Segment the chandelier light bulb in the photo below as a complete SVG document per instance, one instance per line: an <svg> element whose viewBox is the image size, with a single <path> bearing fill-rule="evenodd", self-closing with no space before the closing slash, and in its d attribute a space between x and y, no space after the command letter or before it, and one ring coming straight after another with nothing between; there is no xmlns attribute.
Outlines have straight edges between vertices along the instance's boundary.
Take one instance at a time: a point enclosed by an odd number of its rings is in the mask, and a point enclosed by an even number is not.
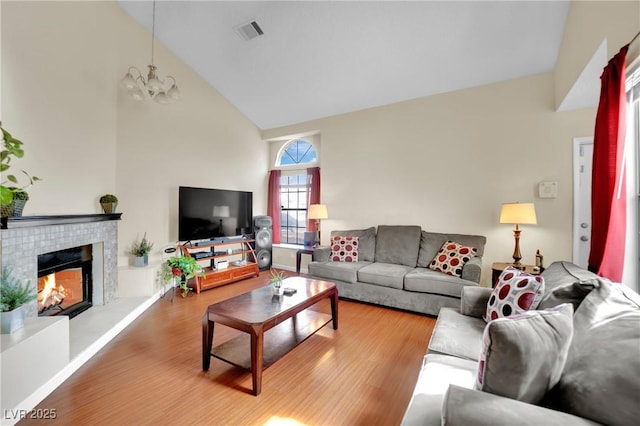
<svg viewBox="0 0 640 426"><path fill-rule="evenodd" d="M180 93L177 87L176 80L171 75L165 78L171 78L172 84L165 86L165 82L156 76L157 67L154 64L155 15L156 1L153 2L153 13L151 45L151 64L147 66L149 69L146 81L139 69L133 66L128 68L127 72L120 82L120 85L127 90L130 97L136 100L154 99L158 103L165 104L181 98ZM133 77L132 70L138 73L137 77Z"/></svg>
<svg viewBox="0 0 640 426"><path fill-rule="evenodd" d="M138 101L143 101L145 98L143 91L138 87L136 86L134 89L129 91L129 96L135 100Z"/></svg>
<svg viewBox="0 0 640 426"><path fill-rule="evenodd" d="M170 102L169 98L168 98L166 93L164 91L160 91L154 98L155 101L160 104L166 104Z"/></svg>
<svg viewBox="0 0 640 426"><path fill-rule="evenodd" d="M130 72L131 71L128 71L121 81L121 86L128 90L132 90L136 88L137 87L137 83L136 81Z"/></svg>

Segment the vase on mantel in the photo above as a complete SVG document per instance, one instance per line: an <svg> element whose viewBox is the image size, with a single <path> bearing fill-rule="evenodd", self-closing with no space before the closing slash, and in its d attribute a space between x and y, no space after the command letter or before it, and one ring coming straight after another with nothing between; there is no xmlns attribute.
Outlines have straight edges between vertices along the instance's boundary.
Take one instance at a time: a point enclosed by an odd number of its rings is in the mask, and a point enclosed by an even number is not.
<svg viewBox="0 0 640 426"><path fill-rule="evenodd" d="M10 204L6 205L0 205L0 217L9 217L13 216L13 209L14 211L13 200Z"/></svg>
<svg viewBox="0 0 640 426"><path fill-rule="evenodd" d="M27 202L27 200L18 199L14 199L13 202L13 215L14 217L18 217L22 216L23 212L23 210Z"/></svg>
<svg viewBox="0 0 640 426"><path fill-rule="evenodd" d="M111 214L116 212L116 210L118 203L116 202L110 202L104 203L104 202L100 204L102 208L104 213L107 214Z"/></svg>

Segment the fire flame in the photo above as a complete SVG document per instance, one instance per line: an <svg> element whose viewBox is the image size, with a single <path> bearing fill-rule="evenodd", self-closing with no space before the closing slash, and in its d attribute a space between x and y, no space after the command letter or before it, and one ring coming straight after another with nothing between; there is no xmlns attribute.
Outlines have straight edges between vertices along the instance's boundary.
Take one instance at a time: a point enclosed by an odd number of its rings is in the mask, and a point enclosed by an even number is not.
<svg viewBox="0 0 640 426"><path fill-rule="evenodd" d="M48 274L44 279L43 287L42 291L38 294L38 309L40 312L49 307L54 306L61 303L66 296L65 289L62 285L56 286L55 274Z"/></svg>

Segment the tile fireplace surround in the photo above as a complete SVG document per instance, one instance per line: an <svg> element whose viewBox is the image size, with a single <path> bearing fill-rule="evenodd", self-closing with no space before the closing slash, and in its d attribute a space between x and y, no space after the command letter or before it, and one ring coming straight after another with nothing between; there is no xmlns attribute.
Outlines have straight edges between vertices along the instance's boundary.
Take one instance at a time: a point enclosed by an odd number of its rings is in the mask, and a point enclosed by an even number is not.
<svg viewBox="0 0 640 426"><path fill-rule="evenodd" d="M93 246L93 306L70 320L67 316L38 317L36 300L25 306L27 311L24 327L11 335L1 334L1 362L0 425L12 425L18 422L26 412L34 407L111 339L153 303L154 297L120 297L118 283L117 226L121 213L113 214L99 214L1 218L1 266L10 266L16 278L24 282L28 280L35 286L38 278L37 258L39 254L85 245ZM42 348L47 348L47 363L41 362Z"/></svg>
<svg viewBox="0 0 640 426"><path fill-rule="evenodd" d="M107 304L116 298L118 293L117 234L117 222L122 214L95 214L89 215L42 216L10 218L2 223L2 266L10 266L16 278L23 282L30 281L34 287L37 283L37 256L49 252L90 244L94 246L93 259L96 266L102 265L102 268L94 268L94 305ZM26 305L26 317L37 317L37 302Z"/></svg>

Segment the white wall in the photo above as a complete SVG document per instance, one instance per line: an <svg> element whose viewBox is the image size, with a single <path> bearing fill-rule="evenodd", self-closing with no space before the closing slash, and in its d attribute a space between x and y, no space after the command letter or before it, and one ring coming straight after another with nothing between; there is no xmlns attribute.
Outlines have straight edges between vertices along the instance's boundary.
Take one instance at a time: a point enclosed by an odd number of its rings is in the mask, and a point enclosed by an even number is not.
<svg viewBox="0 0 640 426"><path fill-rule="evenodd" d="M184 99L176 104L137 103L127 97L117 85L129 66L134 65L144 71L150 56L150 34L119 8L116 2L2 2L2 124L16 137L25 142L26 156L15 165L45 180L29 189L31 198L25 209L24 215L80 214L101 212L98 199L103 193L115 193L120 199L118 211L123 213L119 228L119 252L126 263L126 251L134 240L145 232L158 249L177 239L177 186L185 185L254 191L254 213L264 213L268 149L255 125L157 41L155 45L156 64L161 76L170 73L176 77Z"/></svg>
<svg viewBox="0 0 640 426"><path fill-rule="evenodd" d="M116 74L118 65L117 52L113 44L115 33L111 24L115 18L113 5L89 2L44 2L38 3L2 2L2 43L1 47L2 71L2 124L12 135L24 142L25 156L14 165L42 178L41 182L29 189L30 199L25 209L24 215L79 213L99 213L98 199L101 194L115 191L116 145Z"/></svg>
<svg viewBox="0 0 640 426"><path fill-rule="evenodd" d="M555 80L556 106L560 105L602 42L606 39L607 49L607 60L612 57L640 31L640 1L636 0L628 1L615 1L611 0L601 1L589 1L575 0L571 3L554 75ZM593 84L599 85L599 81L594 81Z"/></svg>
<svg viewBox="0 0 640 426"><path fill-rule="evenodd" d="M323 221L323 243L328 243L329 231L335 229L359 228L382 224L417 224L430 231L479 234L487 236L484 282L490 280L490 263L498 261L508 261L513 251L512 226L498 224L500 206L502 202L533 201L537 206L538 226L522 226L521 248L524 262L533 263L535 251L539 248L547 260L571 260L572 210L572 138L590 134L595 113L593 109L559 113L554 112L553 75L549 73L400 103L262 132L265 139L319 128L322 138L322 199L330 211L330 218ZM548 180L558 181L559 195L557 199L539 199L536 195L537 183Z"/></svg>

